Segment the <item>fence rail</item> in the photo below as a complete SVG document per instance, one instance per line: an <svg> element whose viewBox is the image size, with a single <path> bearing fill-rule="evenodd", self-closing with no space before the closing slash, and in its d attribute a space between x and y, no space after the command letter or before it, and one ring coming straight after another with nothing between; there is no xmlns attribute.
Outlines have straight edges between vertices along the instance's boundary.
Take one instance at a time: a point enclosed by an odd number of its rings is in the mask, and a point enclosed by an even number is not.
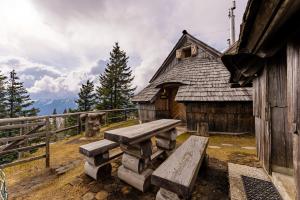
<svg viewBox="0 0 300 200"><path fill-rule="evenodd" d="M66 132L73 130L77 134L81 133L84 126L81 120L80 115L82 114L95 113L103 115L102 124L106 125L112 122L121 121L126 120L131 117L137 117L137 108L127 108L125 109L101 110L86 112L79 112L62 114L43 116L13 118L0 119L0 135L6 135L0 138L0 159L1 163L0 168L12 166L31 161L45 158L46 167L50 167L50 142L53 137L57 137L59 133ZM21 158L23 152L31 152L40 148L45 148L45 154L33 157L25 158ZM18 156L20 158L10 162L3 163L2 158L8 155Z"/></svg>

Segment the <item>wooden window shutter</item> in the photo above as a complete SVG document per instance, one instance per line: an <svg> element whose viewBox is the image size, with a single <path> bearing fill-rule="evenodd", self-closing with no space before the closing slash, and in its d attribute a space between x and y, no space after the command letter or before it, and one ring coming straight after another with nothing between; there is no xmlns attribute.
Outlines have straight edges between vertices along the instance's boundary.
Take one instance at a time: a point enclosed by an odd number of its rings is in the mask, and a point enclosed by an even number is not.
<svg viewBox="0 0 300 200"><path fill-rule="evenodd" d="M180 49L176 50L176 57L177 59L181 59L183 55L182 50L183 49Z"/></svg>
<svg viewBox="0 0 300 200"><path fill-rule="evenodd" d="M198 47L194 44L192 44L191 47L191 54L192 56L196 56L198 53Z"/></svg>

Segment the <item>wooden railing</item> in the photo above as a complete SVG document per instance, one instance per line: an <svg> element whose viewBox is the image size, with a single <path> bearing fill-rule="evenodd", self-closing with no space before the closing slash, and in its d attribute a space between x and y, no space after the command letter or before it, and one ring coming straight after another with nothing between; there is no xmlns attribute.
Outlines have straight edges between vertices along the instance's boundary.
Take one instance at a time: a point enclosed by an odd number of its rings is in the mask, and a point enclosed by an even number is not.
<svg viewBox="0 0 300 200"><path fill-rule="evenodd" d="M14 154L14 155L18 154L19 158L18 160L0 165L0 168L3 168L16 165L27 162L40 159L45 159L46 168L50 166L50 142L52 138L60 133L72 130L77 134L81 133L83 126L80 117L81 114L92 113L103 113L103 125L106 125L112 122L126 120L130 117L137 117L137 108L128 108L126 109L100 110L89 112L79 112L62 114L43 116L28 117L10 118L0 119L0 134L5 136L0 138L0 157ZM40 148L45 148L45 154L22 159L22 153L39 149Z"/></svg>

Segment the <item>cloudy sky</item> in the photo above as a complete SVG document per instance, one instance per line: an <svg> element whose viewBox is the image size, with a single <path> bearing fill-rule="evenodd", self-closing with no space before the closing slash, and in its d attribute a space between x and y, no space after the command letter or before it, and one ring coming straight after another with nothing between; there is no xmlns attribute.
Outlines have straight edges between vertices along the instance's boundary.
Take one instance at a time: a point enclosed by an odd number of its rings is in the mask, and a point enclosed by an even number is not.
<svg viewBox="0 0 300 200"><path fill-rule="evenodd" d="M145 86L151 77L161 64L182 34L182 30L186 29L192 35L221 51L226 48L229 31L228 9L232 0L102 0L0 0L0 70L7 75L10 70L15 69L34 99L50 98L55 99L76 96L81 83L89 79L97 81L97 77L104 69L114 42L118 41L122 49L126 51L130 59L130 64L135 76L134 84L138 86L138 90ZM246 6L247 0L237 0L236 23L238 32L244 10Z"/></svg>

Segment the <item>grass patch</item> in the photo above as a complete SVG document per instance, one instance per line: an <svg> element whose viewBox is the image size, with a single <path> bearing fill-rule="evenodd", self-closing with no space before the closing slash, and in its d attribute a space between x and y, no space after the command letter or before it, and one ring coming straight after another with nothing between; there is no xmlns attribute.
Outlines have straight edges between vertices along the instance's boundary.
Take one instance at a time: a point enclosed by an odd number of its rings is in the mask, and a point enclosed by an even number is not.
<svg viewBox="0 0 300 200"><path fill-rule="evenodd" d="M258 160L256 157L256 149L245 149L241 147L255 147L255 139L254 135L247 134L245 135L240 135L236 136L228 135L211 135L209 138L209 146L214 146L220 148L207 148L207 154L212 158L218 159L218 160L226 162L230 162L238 164L243 164L251 166L259 166ZM180 144L184 142L191 134L185 133L177 137L177 142Z"/></svg>

